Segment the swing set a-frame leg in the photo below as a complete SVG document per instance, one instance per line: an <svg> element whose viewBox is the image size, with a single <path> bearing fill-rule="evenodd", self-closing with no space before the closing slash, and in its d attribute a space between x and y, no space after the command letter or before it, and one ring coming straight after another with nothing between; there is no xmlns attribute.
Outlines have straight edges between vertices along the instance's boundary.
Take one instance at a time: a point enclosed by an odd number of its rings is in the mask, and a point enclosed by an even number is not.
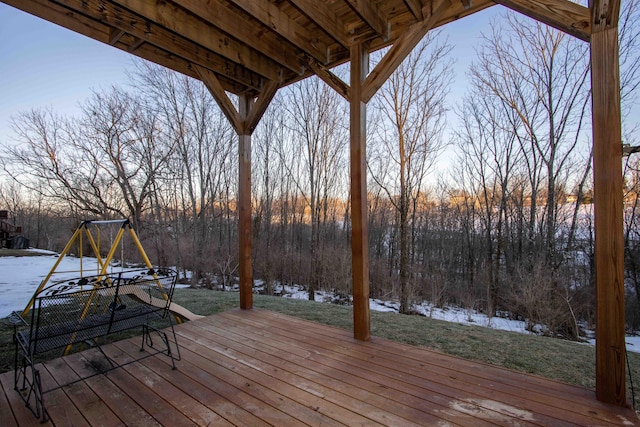
<svg viewBox="0 0 640 427"><path fill-rule="evenodd" d="M43 281L42 281L25 308L22 313L22 316L24 319L31 309L33 305L35 296L44 288L50 279L57 269L59 265L68 253L78 237L81 236L82 230L85 226L85 221L83 221L77 228L71 238L68 242L63 250L58 257L54 265L48 274Z"/></svg>
<svg viewBox="0 0 640 427"><path fill-rule="evenodd" d="M115 255L116 251L122 240L126 229L129 233L139 253L147 268L153 269L153 266L146 253L137 235L133 229L128 219L123 219L119 220L113 220L97 221L85 220L80 223L48 274L40 284L38 288L23 311L21 316L25 317L33 306L35 295L39 294L45 287L53 275L64 258L70 251L74 243L80 239L80 245L82 245L82 233L85 232L90 246L93 251L98 263L100 276L106 276L108 272L107 270ZM103 259L100 254L100 249L89 228L91 224L95 225L112 224L120 224L120 228L115 238L112 242L111 247L106 257ZM183 317L189 320L193 320L201 317L176 304L172 303L172 307L176 310L173 313L177 323L181 323ZM162 288L157 276L153 275L157 282L159 288ZM82 260L82 248L80 248L80 256ZM82 269L80 272L82 278Z"/></svg>

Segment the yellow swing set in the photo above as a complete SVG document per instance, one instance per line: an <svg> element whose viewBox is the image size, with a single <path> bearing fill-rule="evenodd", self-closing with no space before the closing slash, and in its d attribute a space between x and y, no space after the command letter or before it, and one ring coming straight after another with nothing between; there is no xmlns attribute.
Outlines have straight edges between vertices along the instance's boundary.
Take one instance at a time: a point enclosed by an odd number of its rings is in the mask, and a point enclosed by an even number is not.
<svg viewBox="0 0 640 427"><path fill-rule="evenodd" d="M96 220L98 221L86 220L81 222L59 256L56 262L46 277L41 283L26 307L22 312L22 316L25 317L32 307L35 297L47 284L55 273L69 273L73 271L58 272L57 270L64 257L69 254L74 245L77 241L79 245L78 255L80 260L80 271L74 271L80 273L80 278L84 276L83 259L83 235L86 237L97 261L98 267L98 276L108 275L108 269L116 254L119 245L123 252L121 244L126 232L129 234L147 268L154 269L128 218L117 220ZM100 248L100 225L120 225L118 231L105 258L102 258ZM181 319L194 320L202 317L191 312L185 308L171 301L169 310L173 313L179 323ZM91 229L95 228L97 235L95 239ZM121 267L124 268L124 257L121 258Z"/></svg>

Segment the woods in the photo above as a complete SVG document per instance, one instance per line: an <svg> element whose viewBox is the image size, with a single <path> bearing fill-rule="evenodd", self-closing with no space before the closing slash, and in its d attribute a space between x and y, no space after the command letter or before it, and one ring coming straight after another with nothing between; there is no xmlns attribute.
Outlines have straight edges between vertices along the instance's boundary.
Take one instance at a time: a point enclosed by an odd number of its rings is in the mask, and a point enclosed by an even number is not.
<svg viewBox="0 0 640 427"><path fill-rule="evenodd" d="M471 87L462 104L452 106L446 98L452 83L453 47L432 32L370 101L368 146L370 289L373 297L399 300L401 312L411 313L411 305L426 299L438 306L453 304L528 321L531 330L576 339L582 322L591 324L594 317L592 195L591 181L589 64L582 43L547 27L512 16L484 37L470 71ZM59 251L79 219L130 217L154 262L176 266L192 285L232 289L237 273L237 137L201 82L140 61L131 75L137 89L115 88L95 92L77 117L59 117L54 111L34 110L21 113L13 119L15 142L3 142L1 160L8 179L3 182L0 203L14 213L35 246ZM314 76L280 90L253 137L253 277L264 282L265 293L277 293L279 283L305 286L312 300L319 289L333 290L336 299L345 300L350 293L350 210L348 194L348 104L335 92ZM635 266L639 264L637 226L638 162L631 156L627 163L626 261L630 327L640 326L640 285ZM621 25L623 101L629 109L637 100L639 39L637 27ZM449 169L436 176L433 169L443 151L452 152ZM623 17L630 23L639 18L637 2L626 2ZM625 143L634 143L634 124L627 124Z"/></svg>

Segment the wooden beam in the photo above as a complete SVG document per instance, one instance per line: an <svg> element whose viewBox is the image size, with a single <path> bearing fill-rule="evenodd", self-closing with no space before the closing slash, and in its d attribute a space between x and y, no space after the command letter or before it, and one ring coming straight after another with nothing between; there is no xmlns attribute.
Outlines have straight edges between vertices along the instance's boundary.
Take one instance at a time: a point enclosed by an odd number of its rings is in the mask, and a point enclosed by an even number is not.
<svg viewBox="0 0 640 427"><path fill-rule="evenodd" d="M320 28L345 48L349 49L349 43L346 36L346 24L327 6L325 2L320 2L316 0L291 0L291 2L314 22Z"/></svg>
<svg viewBox="0 0 640 427"><path fill-rule="evenodd" d="M619 60L619 52L617 26L591 34L591 44L593 137L594 151L593 165L594 169L595 255L597 317L596 332L596 393L598 400L622 406L626 406L625 365L625 312L624 267L623 203L622 147Z"/></svg>
<svg viewBox="0 0 640 427"><path fill-rule="evenodd" d="M367 0L346 0L356 12L370 28L372 28L377 35L385 41L389 40L390 24L386 17L381 12L373 1Z"/></svg>
<svg viewBox="0 0 640 427"><path fill-rule="evenodd" d="M362 99L362 84L368 71L368 53L364 45L360 43L353 46L351 50L350 85L351 89L350 108L350 184L352 231L352 274L353 296L354 334L355 339L366 341L370 339L369 276L368 219L366 164L366 104Z"/></svg>
<svg viewBox="0 0 640 427"><path fill-rule="evenodd" d="M115 33L126 33L135 37L136 41L128 47L127 52L134 53L145 41L196 64L209 68L214 68L218 69L227 76L253 89L259 89L260 79L258 75L245 70L210 50L176 35L138 15L109 3L100 4L81 0L56 0L57 3L76 11L107 25L114 27L112 31L112 42Z"/></svg>
<svg viewBox="0 0 640 427"><path fill-rule="evenodd" d="M453 21L459 20L488 8L496 6L496 3L492 0L480 0L466 1L451 0L451 4L446 12L444 12L433 27L436 28L443 26ZM408 27L415 23L409 18L403 18L403 23L392 21L391 32L391 37L392 43L384 42L379 38L371 38L371 33L357 33L349 34L349 41L353 43L368 41L370 52L386 47L392 44L406 31ZM423 20L428 18L433 11L437 9L438 1L434 0L434 2L424 2L428 5L422 8Z"/></svg>
<svg viewBox="0 0 640 427"><path fill-rule="evenodd" d="M129 53L133 53L142 46L145 41L144 39L139 38L135 37L134 39L134 43L130 44L128 50Z"/></svg>
<svg viewBox="0 0 640 427"><path fill-rule="evenodd" d="M316 75L320 78L328 85L348 101L350 100L350 87L341 79L329 70L328 70L323 66L317 63L310 58L308 62L309 67L314 71Z"/></svg>
<svg viewBox="0 0 640 427"><path fill-rule="evenodd" d="M239 175L238 198L238 220L239 252L240 307L245 310L252 309L253 303L252 247L251 194L251 134L239 134L238 156ZM252 99L241 94L239 102L240 106L239 110L239 114L243 121L245 121L252 107Z"/></svg>
<svg viewBox="0 0 640 427"><path fill-rule="evenodd" d="M407 7L416 19L416 20L421 21L425 18L424 17L422 13L423 3L422 5L422 0L404 0L405 3Z"/></svg>
<svg viewBox="0 0 640 427"><path fill-rule="evenodd" d="M432 5L433 9L424 8L423 13L426 17L424 21L414 24L398 38L392 47L365 80L362 99L365 103L369 101L393 73L406 57L424 37L437 23L443 14L448 10L451 5L450 0L434 0Z"/></svg>
<svg viewBox="0 0 640 427"><path fill-rule="evenodd" d="M243 133L251 135L259 123L263 115L270 104L279 87L278 82L272 81L267 81L255 102L251 106L251 108L243 124Z"/></svg>
<svg viewBox="0 0 640 427"><path fill-rule="evenodd" d="M138 15L143 16L148 20L155 23L160 27L164 28L208 49L269 79L278 79L280 75L280 65L272 59L254 49L248 45L233 38L216 27L209 25L201 19L197 19L183 8L177 6L172 2L152 2L132 0L112 0L111 2L129 10ZM191 2L191 4L200 4L200 2ZM290 61L294 62L296 58L290 58ZM172 51L175 55L179 52Z"/></svg>
<svg viewBox="0 0 640 427"><path fill-rule="evenodd" d="M328 46L322 42L318 36L317 31L313 32L309 29L299 24L293 20L275 4L271 2L257 2L254 0L230 0L236 5L242 9L264 25L274 31L294 45L306 53L322 63L327 63L327 52Z"/></svg>
<svg viewBox="0 0 640 427"><path fill-rule="evenodd" d="M620 0L590 0L590 5L592 24L592 32L600 31L608 28L617 27L619 18L620 8Z"/></svg>
<svg viewBox="0 0 640 427"><path fill-rule="evenodd" d="M189 0L173 0L173 2L181 6L199 18L224 32L227 40L231 37L238 40L248 47L287 68L295 73L301 74L304 68L297 56L290 54L290 49L284 49L282 45L289 42L279 38L271 30L267 31L256 22L245 19L238 13L230 9L226 4L219 0L210 0L206 2Z"/></svg>
<svg viewBox="0 0 640 427"><path fill-rule="evenodd" d="M238 135L238 174L239 178L238 191L238 213L240 304L241 309L252 309L253 303L252 237L251 178L251 135L274 96L279 86L278 82L272 81L267 82L255 103L252 97L243 94L239 96L239 106L237 110L223 89L214 73L201 67L197 67L198 73Z"/></svg>
<svg viewBox="0 0 640 427"><path fill-rule="evenodd" d="M126 34L126 32L118 28L112 28L110 32L109 41L108 43L111 45L115 45L122 37L122 36Z"/></svg>
<svg viewBox="0 0 640 427"><path fill-rule="evenodd" d="M591 30L591 19L589 9L579 4L569 0L495 0L495 2L525 15L585 41L589 41Z"/></svg>
<svg viewBox="0 0 640 427"><path fill-rule="evenodd" d="M214 73L204 67L196 66L195 68L202 81L217 102L223 113L227 118L237 134L241 134L244 127L242 118L238 111L224 90L218 79Z"/></svg>
<svg viewBox="0 0 640 427"><path fill-rule="evenodd" d="M464 9L466 10L471 8L473 4L473 0L461 0L461 2L463 6Z"/></svg>
<svg viewBox="0 0 640 427"><path fill-rule="evenodd" d="M148 43L145 43L132 53L139 57L191 77L197 80L202 79L195 69L195 65L182 58ZM246 93L253 85L250 87L235 80L228 78L224 75L218 73L218 79L224 90L231 93ZM128 46L121 47L115 46L123 50L128 51Z"/></svg>

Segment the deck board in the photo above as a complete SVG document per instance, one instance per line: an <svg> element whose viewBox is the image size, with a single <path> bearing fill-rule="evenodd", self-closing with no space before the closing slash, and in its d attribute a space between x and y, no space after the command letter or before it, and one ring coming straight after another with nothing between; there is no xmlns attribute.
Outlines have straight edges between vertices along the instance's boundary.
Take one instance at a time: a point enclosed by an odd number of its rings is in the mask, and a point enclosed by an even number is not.
<svg viewBox="0 0 640 427"><path fill-rule="evenodd" d="M71 404L82 414L89 425L114 426L122 425L122 422L96 394L91 389L85 382L78 382L52 393L63 392ZM62 357L48 362L44 365L49 376L55 380L55 385L68 383L77 379L77 375L69 366ZM49 396L51 393L46 393L44 398L47 406L49 403Z"/></svg>
<svg viewBox="0 0 640 427"><path fill-rule="evenodd" d="M351 332L255 308L250 311L233 310L176 326L182 357L174 371L166 357L154 356L45 394L45 401L52 421L45 425L112 426L119 425L170 426L251 426L324 425L339 426L412 425L505 426L640 425L634 411L597 402L594 391L374 337L369 343L352 339ZM104 360L95 349L46 362L41 369L44 387L64 383L92 372ZM0 374L0 426L42 426L24 406L13 388L13 372ZM105 353L118 362L126 362L139 357L139 340L131 339L104 346Z"/></svg>
<svg viewBox="0 0 640 427"><path fill-rule="evenodd" d="M538 414L538 418L552 425L560 425L561 421L567 421L580 425L588 424L593 417L594 406L610 406L592 402L587 405L580 405L572 400L565 400L566 392L555 396L549 396L536 387L540 378L532 376L524 376L513 371L477 363L465 372L460 372L457 365L454 373L450 367L451 358L444 355L444 363L434 364L424 357L424 352L418 349L418 358L409 357L415 348L408 346L398 349L396 344L383 340L373 339L373 344L356 342L350 349L335 344L335 339L325 339L321 331L321 327L309 332L302 330L293 330L279 317L279 321L272 321L270 332L274 332L274 327L278 327L278 336L270 336L269 342L284 342L284 335L298 342L314 343L316 347L328 348L328 351L319 354L318 361L339 353L348 358L341 362L356 365L360 364L372 374L399 379L412 386L421 387L431 394L437 394L462 401L467 408L475 413L479 411L503 411L508 417L512 410L509 406L497 407L493 402L499 402L508 394L508 401L514 406ZM548 413L554 414L555 409L564 410L566 419L562 420L551 418L546 419ZM588 396L588 391L575 386L572 391ZM472 402L476 404L485 402L484 408L470 408ZM567 386L563 384L543 380L546 384ZM608 423L616 423L615 419L609 418L602 419ZM497 418L490 413L488 415L492 422L497 422ZM395 361L399 357L403 357L404 363L399 364ZM391 351L381 348L389 344ZM566 405L572 405L570 411L566 411ZM268 314L278 319L278 315L274 313ZM251 320L240 319L245 324ZM338 335L342 335L343 331L337 330ZM287 345L293 345L293 341L288 341Z"/></svg>

